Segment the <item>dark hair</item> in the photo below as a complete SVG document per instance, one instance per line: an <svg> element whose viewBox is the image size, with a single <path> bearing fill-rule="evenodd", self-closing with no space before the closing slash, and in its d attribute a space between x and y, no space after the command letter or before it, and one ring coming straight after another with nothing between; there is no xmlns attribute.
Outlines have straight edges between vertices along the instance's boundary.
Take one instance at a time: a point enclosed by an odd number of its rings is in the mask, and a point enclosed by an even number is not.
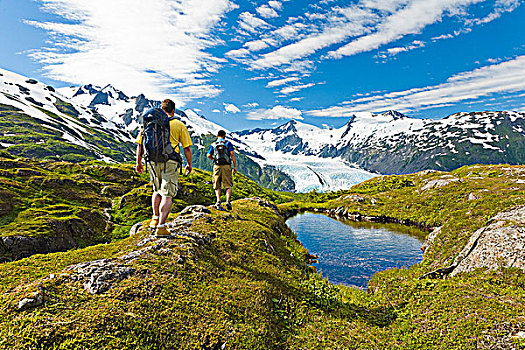
<svg viewBox="0 0 525 350"><path fill-rule="evenodd" d="M165 99L162 103L161 107L166 113L171 114L175 109L175 104L172 100L168 99Z"/></svg>
<svg viewBox="0 0 525 350"><path fill-rule="evenodd" d="M218 137L220 137L224 138L226 136L226 132L224 130L220 130L217 134Z"/></svg>

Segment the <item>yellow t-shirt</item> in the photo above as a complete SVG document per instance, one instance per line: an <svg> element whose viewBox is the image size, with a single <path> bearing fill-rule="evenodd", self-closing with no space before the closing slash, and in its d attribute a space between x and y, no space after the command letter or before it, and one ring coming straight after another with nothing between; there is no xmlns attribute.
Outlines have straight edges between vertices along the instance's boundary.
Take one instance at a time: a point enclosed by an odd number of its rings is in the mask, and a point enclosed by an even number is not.
<svg viewBox="0 0 525 350"><path fill-rule="evenodd" d="M179 144L182 144L183 149L184 148L192 146L193 144L188 131L185 125L180 121L176 119L170 120L170 141L175 152L179 152ZM142 145L142 132L140 132L135 142Z"/></svg>

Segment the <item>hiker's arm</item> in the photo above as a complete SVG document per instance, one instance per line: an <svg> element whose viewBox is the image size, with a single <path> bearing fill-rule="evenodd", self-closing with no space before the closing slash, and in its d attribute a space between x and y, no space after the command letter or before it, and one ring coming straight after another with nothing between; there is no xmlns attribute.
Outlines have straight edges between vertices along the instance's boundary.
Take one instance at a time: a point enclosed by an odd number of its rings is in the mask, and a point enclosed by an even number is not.
<svg viewBox="0 0 525 350"><path fill-rule="evenodd" d="M207 157L212 160L214 160L213 154L214 150L213 149L213 145L210 145L209 149L208 150Z"/></svg>
<svg viewBox="0 0 525 350"><path fill-rule="evenodd" d="M237 172L237 161L235 156L234 151L231 151L230 153L232 161L233 161L234 168L233 171L235 175Z"/></svg>
<svg viewBox="0 0 525 350"><path fill-rule="evenodd" d="M141 144L139 143L137 143L136 158L136 165L135 169L137 173L142 174L144 170L143 163L142 165L143 148Z"/></svg>
<svg viewBox="0 0 525 350"><path fill-rule="evenodd" d="M186 175L190 174L192 170L192 152L190 147L185 147L187 148L183 148L184 154L187 162L186 171L185 170Z"/></svg>

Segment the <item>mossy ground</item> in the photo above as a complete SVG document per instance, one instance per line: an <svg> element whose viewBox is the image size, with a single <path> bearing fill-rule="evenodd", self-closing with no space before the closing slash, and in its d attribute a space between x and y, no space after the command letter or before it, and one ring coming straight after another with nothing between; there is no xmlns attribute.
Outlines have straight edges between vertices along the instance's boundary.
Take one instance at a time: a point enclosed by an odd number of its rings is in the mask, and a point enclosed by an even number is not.
<svg viewBox="0 0 525 350"><path fill-rule="evenodd" d="M496 213L524 203L525 168L505 166L473 166L459 169L451 173L425 173L403 176L381 177L336 194L312 194L290 203L285 203L289 198L280 197L280 209L336 208L344 206L363 215L386 216L432 226L442 226L442 234L425 254L423 262L408 269L395 269L375 274L367 292L331 284L312 272L306 263L307 253L281 218L271 209L261 207L255 201L237 200L231 213L212 210L209 220L197 220L190 229L214 237L209 245L194 247L184 238L178 238L171 253L154 254L134 263L135 274L103 294L90 296L79 283L42 280L46 275L60 273L67 265L83 261L119 256L133 248L146 233L110 243L67 252L33 257L0 265L0 347L14 349L52 348L157 349L277 349L430 349L525 348L525 342L511 336L525 330L525 276L522 270L502 268L494 271L480 270L443 279L419 279L423 274L436 267L444 266L453 259L471 234ZM16 312L14 304L28 293L40 281L47 291L44 305L28 311ZM431 181L448 178L447 174L460 180L437 187L424 189ZM197 171L195 186L208 186ZM183 263L176 263L180 255L188 256Z"/></svg>
<svg viewBox="0 0 525 350"><path fill-rule="evenodd" d="M132 225L151 217L151 199L152 191L147 174L137 175L131 165L110 165L99 162L91 162L73 163L0 158L0 236L46 237L52 240L57 234L71 236L79 247L108 242L126 237ZM173 211L177 212L192 204L203 204L207 205L215 203L215 196L211 183L211 173L196 169L188 176L180 176L180 190L174 201ZM236 175L233 199L258 196L279 203L293 198L292 194L280 193L264 189L242 175ZM19 257L0 247L0 259L9 260Z"/></svg>

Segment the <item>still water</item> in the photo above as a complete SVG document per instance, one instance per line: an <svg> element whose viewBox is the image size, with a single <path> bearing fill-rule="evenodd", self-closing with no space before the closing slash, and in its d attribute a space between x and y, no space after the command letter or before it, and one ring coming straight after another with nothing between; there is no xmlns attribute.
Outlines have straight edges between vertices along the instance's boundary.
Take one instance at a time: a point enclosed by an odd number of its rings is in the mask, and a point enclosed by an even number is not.
<svg viewBox="0 0 525 350"><path fill-rule="evenodd" d="M287 221L287 225L297 234L298 238L311 254L317 255L319 263L314 265L318 271L332 283L365 288L372 275L377 272L392 268L408 267L420 262L422 258L421 247L424 235L421 231L400 225L346 222L341 222L320 214L304 213L291 218Z"/></svg>

